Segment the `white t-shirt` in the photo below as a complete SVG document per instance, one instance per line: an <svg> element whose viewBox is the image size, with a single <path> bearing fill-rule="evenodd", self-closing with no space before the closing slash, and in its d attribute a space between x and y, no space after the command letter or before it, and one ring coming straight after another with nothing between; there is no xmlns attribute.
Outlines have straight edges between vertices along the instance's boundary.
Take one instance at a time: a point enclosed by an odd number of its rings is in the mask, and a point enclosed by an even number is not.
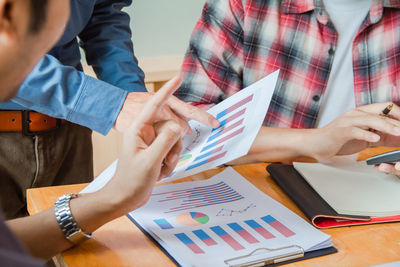
<svg viewBox="0 0 400 267"><path fill-rule="evenodd" d="M329 123L347 111L355 108L354 80L352 56L352 45L355 37L362 23L366 17L374 0L323 0L324 5L330 19L333 23L338 34L338 41L327 86L326 91L320 101L322 101L317 121L316 127L320 128Z"/></svg>

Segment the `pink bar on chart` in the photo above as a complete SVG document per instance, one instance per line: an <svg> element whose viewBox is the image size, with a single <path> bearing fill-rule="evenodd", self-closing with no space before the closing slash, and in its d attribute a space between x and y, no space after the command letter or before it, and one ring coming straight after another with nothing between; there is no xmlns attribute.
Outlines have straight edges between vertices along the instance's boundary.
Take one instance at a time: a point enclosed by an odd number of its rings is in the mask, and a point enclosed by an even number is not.
<svg viewBox="0 0 400 267"><path fill-rule="evenodd" d="M205 253L199 246L194 243L190 244L186 244L186 246L190 248L194 253L199 254L203 254Z"/></svg>
<svg viewBox="0 0 400 267"><path fill-rule="evenodd" d="M241 250L245 248L239 243L231 236L228 234L224 235L221 235L220 238L222 239L230 246L235 250Z"/></svg>
<svg viewBox="0 0 400 267"><path fill-rule="evenodd" d="M275 237L275 236L264 228L262 227L257 227L259 228L255 228L253 229L266 239L270 239Z"/></svg>
<svg viewBox="0 0 400 267"><path fill-rule="evenodd" d="M269 223L269 224L283 235L286 237L289 237L295 235L295 233L289 229L284 225L278 221L276 220L274 221Z"/></svg>
<svg viewBox="0 0 400 267"><path fill-rule="evenodd" d="M208 239L201 240L208 246L210 246L218 244L212 239L210 238Z"/></svg>
<svg viewBox="0 0 400 267"><path fill-rule="evenodd" d="M245 230L241 230L236 232L238 233L238 234L249 243L251 244L260 242L248 232Z"/></svg>

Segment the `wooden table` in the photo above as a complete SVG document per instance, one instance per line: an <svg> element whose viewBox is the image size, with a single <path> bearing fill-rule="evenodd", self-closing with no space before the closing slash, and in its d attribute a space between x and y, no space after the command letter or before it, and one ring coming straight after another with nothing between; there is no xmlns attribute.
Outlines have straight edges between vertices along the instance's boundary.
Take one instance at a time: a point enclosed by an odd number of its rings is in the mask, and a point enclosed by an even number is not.
<svg viewBox="0 0 400 267"><path fill-rule="evenodd" d="M106 224L95 232L92 239L75 248L66 251L55 259L62 266L175 266L170 259L125 216ZM321 230L332 236L333 243L339 252L334 254L297 262L286 266L353 266L368 266L400 260L400 223L387 223L374 225L345 227ZM278 187L265 170L267 163L237 166L234 169L265 193L305 219L305 216L284 192ZM27 195L29 212L33 214L48 208L52 206L57 197L63 194L80 191L86 184L74 185L29 189ZM223 169L213 169L179 181L206 179L218 173ZM369 155L377 153L373 150L362 153L360 157L364 158Z"/></svg>

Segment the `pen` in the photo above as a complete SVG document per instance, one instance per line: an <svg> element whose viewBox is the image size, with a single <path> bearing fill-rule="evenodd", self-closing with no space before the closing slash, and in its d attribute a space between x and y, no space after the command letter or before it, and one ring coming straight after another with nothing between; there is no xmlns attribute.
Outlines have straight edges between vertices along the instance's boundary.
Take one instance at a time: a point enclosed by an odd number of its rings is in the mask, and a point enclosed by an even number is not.
<svg viewBox="0 0 400 267"><path fill-rule="evenodd" d="M394 103L390 104L386 107L385 108L380 114L380 116L382 116L387 117L392 109L393 108L393 104Z"/></svg>

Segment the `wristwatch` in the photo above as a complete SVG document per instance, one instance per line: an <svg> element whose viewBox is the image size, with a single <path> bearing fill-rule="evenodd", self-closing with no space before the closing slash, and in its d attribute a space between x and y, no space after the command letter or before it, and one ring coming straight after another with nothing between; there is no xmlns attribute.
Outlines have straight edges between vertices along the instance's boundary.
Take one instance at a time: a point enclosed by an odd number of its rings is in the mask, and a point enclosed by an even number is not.
<svg viewBox="0 0 400 267"><path fill-rule="evenodd" d="M56 219L60 228L64 234L64 235L69 241L75 245L79 244L84 241L91 238L93 235L84 233L82 229L80 229L76 222L71 213L70 206L70 200L76 198L80 196L80 194L67 194L58 198L55 203L54 210Z"/></svg>

